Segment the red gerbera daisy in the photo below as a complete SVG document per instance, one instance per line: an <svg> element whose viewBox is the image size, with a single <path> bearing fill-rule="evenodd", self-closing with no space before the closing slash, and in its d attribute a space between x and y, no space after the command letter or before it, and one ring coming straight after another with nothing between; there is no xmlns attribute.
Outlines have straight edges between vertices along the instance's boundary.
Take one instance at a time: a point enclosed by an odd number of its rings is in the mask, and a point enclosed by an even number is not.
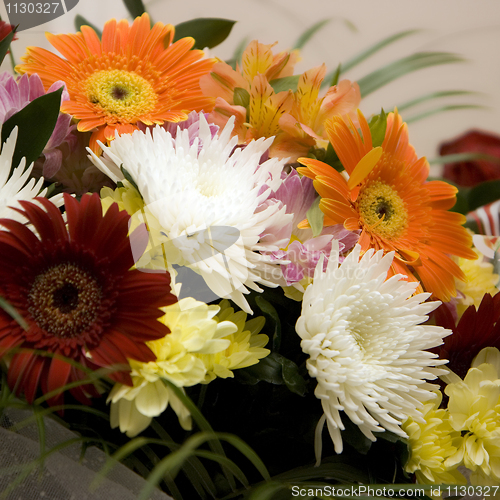
<svg viewBox="0 0 500 500"><path fill-rule="evenodd" d="M452 314L447 305L443 304L432 313L437 324L453 331L452 335L445 337L443 345L435 350L440 358L449 360L447 367L463 379L471 366L473 360L481 350L487 347L495 347L500 349L500 294L496 294L493 298L490 294L485 294L477 310L474 304L468 307L456 325Z"/></svg>
<svg viewBox="0 0 500 500"><path fill-rule="evenodd" d="M21 315L28 326L26 330L0 309L0 358L16 347L8 369L8 385L17 393L24 393L28 402L33 402L39 384L44 393L57 390L70 382L83 380L87 375L67 359L93 369L120 364L110 376L120 383L132 385L127 358L148 362L157 358L144 342L164 337L170 331L158 319L163 313L159 308L177 301L170 291L169 274L149 274L130 269L134 263L131 247L145 249L147 242L147 229L142 225L128 237L129 215L114 204L104 214L98 194L83 196L80 202L65 194L67 227L56 205L43 198L36 199L44 208L29 202L20 202L24 210L20 210L36 230L37 235L20 222L0 218L0 224L8 230L0 232L0 293ZM72 394L85 405L90 402L87 396L97 394L94 386L86 384L72 389ZM49 400L50 404L60 404L63 393ZM46 357L40 350L51 354Z"/></svg>

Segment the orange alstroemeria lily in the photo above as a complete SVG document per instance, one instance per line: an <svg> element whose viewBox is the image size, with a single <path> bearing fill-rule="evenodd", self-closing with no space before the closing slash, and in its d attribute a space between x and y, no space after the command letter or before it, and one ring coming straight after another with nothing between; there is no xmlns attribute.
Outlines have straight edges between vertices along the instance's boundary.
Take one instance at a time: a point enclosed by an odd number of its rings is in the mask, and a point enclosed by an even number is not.
<svg viewBox="0 0 500 500"><path fill-rule="evenodd" d="M435 297L445 301L456 295L455 277L464 281L465 275L449 255L472 259L478 258L471 248L471 237L462 225L466 220L463 215L448 211L456 202L456 188L442 181L427 181L429 165L425 158L418 158L409 142L407 127L396 111L388 116L385 138L380 147L373 147L371 133L365 117L358 111L359 131L348 118L335 117L327 121L326 128L329 139L348 175L348 179L327 164L309 158L300 158L299 162L306 166L298 169L300 173L314 179L314 185L321 198L320 207L325 215L325 225L342 224L348 230L361 230L359 242L363 251L373 248L377 250L395 251L395 257L391 269L392 274L404 274L412 281L420 280L425 290L432 292Z"/></svg>
<svg viewBox="0 0 500 500"><path fill-rule="evenodd" d="M39 74L46 90L57 80L65 81L70 100L63 102L61 111L73 115L78 121L78 131L93 131L89 146L96 152L100 150L97 141L108 142L114 139L116 130L120 133L132 133L141 123L146 126L186 120L190 111L212 111L214 99L203 95L199 86L200 77L209 73L216 59L203 59L204 53L199 50L191 50L195 42L193 38L187 37L172 43L175 30L173 26L157 23L151 28L149 16L144 14L129 25L127 20L110 20L105 24L101 40L92 28L83 25L77 34L47 34L48 40L66 59L60 57L42 48L29 47L21 65L16 68L20 73Z"/></svg>
<svg viewBox="0 0 500 500"><path fill-rule="evenodd" d="M293 95L293 103L290 112L282 114L278 124L283 132L277 137L273 146L278 153L277 156L287 156L294 162L298 157L307 155L312 146L326 149L328 142L325 127L326 120L338 115L351 115L355 120L355 111L358 107L361 99L359 87L357 83L346 80L340 81L337 85L330 87L323 97L319 97L320 89L326 74L326 66L323 65L304 72L300 77L296 91Z"/></svg>

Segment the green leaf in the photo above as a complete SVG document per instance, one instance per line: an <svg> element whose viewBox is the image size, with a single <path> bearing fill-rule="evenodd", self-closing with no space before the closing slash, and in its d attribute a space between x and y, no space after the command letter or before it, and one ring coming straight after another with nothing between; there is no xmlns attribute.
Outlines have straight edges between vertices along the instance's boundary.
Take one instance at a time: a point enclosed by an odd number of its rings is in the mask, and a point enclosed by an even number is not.
<svg viewBox="0 0 500 500"><path fill-rule="evenodd" d="M96 26L91 23L85 18L79 14L77 14L74 20L74 24L76 31L81 31L81 27L83 26L87 26L91 28L95 31L99 38L102 38L102 31L97 28Z"/></svg>
<svg viewBox="0 0 500 500"><path fill-rule="evenodd" d="M0 64L2 63L6 55L9 50L11 43L15 34L15 30L11 32L0 42Z"/></svg>
<svg viewBox="0 0 500 500"><path fill-rule="evenodd" d="M139 193L139 189L135 181L130 174L124 167L123 164L120 166L120 170L121 170L123 174L125 179L133 186L135 190Z"/></svg>
<svg viewBox="0 0 500 500"><path fill-rule="evenodd" d="M305 380L299 372L297 365L293 361L273 351L270 355L260 360L258 364L242 369L238 370L235 374L242 383L253 385L262 381L277 385L286 385L290 391L301 396L305 395L306 389L306 384Z"/></svg>
<svg viewBox="0 0 500 500"><path fill-rule="evenodd" d="M459 188L456 186L458 190L456 197L456 204L452 207L451 211L459 213L465 215L470 212L469 205L468 197L470 188ZM449 184L453 184L451 182L447 181Z"/></svg>
<svg viewBox="0 0 500 500"><path fill-rule="evenodd" d="M55 127L59 113L61 101L62 87L58 90L39 97L11 117L3 124L1 132L1 140L3 145L14 128L18 126L18 133L17 140L12 162L12 169L17 167L24 156L26 159L26 167L39 158Z"/></svg>
<svg viewBox="0 0 500 500"><path fill-rule="evenodd" d="M500 180L493 180L484 182L470 189L467 199L468 199L468 207L469 211L473 211L478 208L493 202L500 199Z"/></svg>
<svg viewBox="0 0 500 500"><path fill-rule="evenodd" d="M332 20L330 19L324 19L314 24L303 32L299 37L295 43L292 49L302 49L311 38L317 32Z"/></svg>
<svg viewBox="0 0 500 500"><path fill-rule="evenodd" d="M381 114L373 116L369 123L369 126L372 138L372 144L373 148L381 146L384 140L386 132L387 124L387 116L384 110L381 108Z"/></svg>
<svg viewBox="0 0 500 500"><path fill-rule="evenodd" d="M382 49L391 44L405 37L412 35L421 31L422 30L408 30L403 32L392 35L386 38L369 48L358 54L351 59L344 63L342 63L342 71L345 72L367 59ZM322 83L322 87L326 85L332 78L334 72L330 72Z"/></svg>
<svg viewBox="0 0 500 500"><path fill-rule="evenodd" d="M333 72L330 83L330 87L336 86L339 80L342 68L342 64L341 66L340 62L335 72Z"/></svg>
<svg viewBox="0 0 500 500"><path fill-rule="evenodd" d="M2 297L0 295L0 308L2 309L10 316L26 331L30 328L27 323L24 319L13 306L9 303Z"/></svg>
<svg viewBox="0 0 500 500"><path fill-rule="evenodd" d="M272 500L275 498L275 494L284 491L288 491L289 489L287 485L277 482L273 481L260 485L253 489L247 500Z"/></svg>
<svg viewBox="0 0 500 500"><path fill-rule="evenodd" d="M453 96L470 95L482 95L482 93L473 91L461 90L450 90L448 91L440 91L428 93L421 96L413 99L397 106L398 110L401 112L424 102L435 99L449 97Z"/></svg>
<svg viewBox="0 0 500 500"><path fill-rule="evenodd" d="M324 215L319 206L321 199L319 195L313 203L307 212L306 216L309 223L312 229L313 237L316 237L320 235L323 229Z"/></svg>
<svg viewBox="0 0 500 500"><path fill-rule="evenodd" d="M301 75L292 76L275 79L269 82L273 89L275 93L279 93L279 92L291 90L291 91L296 93L299 80Z"/></svg>
<svg viewBox="0 0 500 500"><path fill-rule="evenodd" d="M459 104L457 105L447 105L443 106L423 112L419 114L406 118L404 122L409 123L415 122L433 115L444 112L465 109L488 109L488 107L480 105L468 104Z"/></svg>
<svg viewBox="0 0 500 500"><path fill-rule="evenodd" d="M238 105L248 109L250 102L250 96L249 92L245 89L238 87L236 87L234 91L233 98L234 105Z"/></svg>
<svg viewBox="0 0 500 500"><path fill-rule="evenodd" d="M422 52L405 57L395 61L377 70L358 80L359 87L363 98L382 87L402 76L421 69L433 66L461 62L465 60L456 54L444 52Z"/></svg>
<svg viewBox="0 0 500 500"><path fill-rule="evenodd" d="M124 3L128 11L133 19L137 17L139 17L146 12L146 10L142 0L123 0Z"/></svg>
<svg viewBox="0 0 500 500"><path fill-rule="evenodd" d="M474 160L485 160L497 163L500 163L500 158L495 156L489 155L484 153L470 152L465 152L467 153L462 153L439 156L435 158L428 160L429 164L440 164L457 163L469 161Z"/></svg>
<svg viewBox="0 0 500 500"><path fill-rule="evenodd" d="M322 161L326 163L339 172L343 172L344 168L333 147L330 142L327 148L325 157Z"/></svg>
<svg viewBox="0 0 500 500"><path fill-rule="evenodd" d="M174 42L185 37L192 37L196 40L193 48L202 50L207 47L212 48L223 42L229 35L236 21L219 18L199 18L176 24Z"/></svg>
<svg viewBox="0 0 500 500"><path fill-rule="evenodd" d="M233 56L230 60L226 61L233 69L236 69L236 64L240 62L245 49L248 44L249 38L245 36L237 46L233 54Z"/></svg>
<svg viewBox="0 0 500 500"><path fill-rule="evenodd" d="M306 392L306 382L303 376L299 372L299 368L295 363L285 357L282 361L282 373L283 379L288 389L292 392L301 396L304 396Z"/></svg>
<svg viewBox="0 0 500 500"><path fill-rule="evenodd" d="M268 324L274 325L274 331L272 337L272 351L276 351L279 350L281 343L281 322L278 314L276 310L273 305L261 296L257 296L255 299L256 304L265 316L267 325Z"/></svg>

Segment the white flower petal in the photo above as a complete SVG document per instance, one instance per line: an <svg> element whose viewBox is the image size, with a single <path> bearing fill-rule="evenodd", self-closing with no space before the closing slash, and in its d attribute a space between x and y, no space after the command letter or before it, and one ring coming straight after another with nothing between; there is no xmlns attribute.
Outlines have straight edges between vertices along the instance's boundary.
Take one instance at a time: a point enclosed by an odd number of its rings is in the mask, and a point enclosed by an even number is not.
<svg viewBox="0 0 500 500"><path fill-rule="evenodd" d="M357 245L340 266L334 240L330 259L324 273L322 257L316 268L313 282L304 293L302 314L297 323L296 330L302 340L302 350L309 355L307 366L310 376L315 377L319 383L314 393L321 401L332 440L338 453L343 450L340 432L343 428L339 412L343 410L369 439L375 440L373 433L386 429L401 436L406 436L399 426L407 417L422 418L418 411L424 402L432 398L433 385L426 382L445 372L437 367L445 362L426 350L441 344L443 338L452 332L439 327L424 325L428 314L438 306L439 302L422 303L430 294L413 295L417 284L404 281L400 275L386 279L394 254L369 250L360 258L361 247Z"/></svg>

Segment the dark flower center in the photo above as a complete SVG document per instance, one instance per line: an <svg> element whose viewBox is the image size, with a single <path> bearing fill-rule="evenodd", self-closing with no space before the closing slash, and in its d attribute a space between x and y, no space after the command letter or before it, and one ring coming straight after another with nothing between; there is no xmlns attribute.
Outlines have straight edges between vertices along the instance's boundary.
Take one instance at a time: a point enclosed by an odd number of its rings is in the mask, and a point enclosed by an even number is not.
<svg viewBox="0 0 500 500"><path fill-rule="evenodd" d="M112 88L111 94L114 99L121 100L125 99L129 94L128 90L124 87L120 86L116 86Z"/></svg>
<svg viewBox="0 0 500 500"><path fill-rule="evenodd" d="M42 274L37 276L28 295L29 311L33 318L40 328L60 338L72 338L78 336L84 331L96 320L100 307L102 296L102 289L96 279L88 272L73 264L65 263L51 268Z"/></svg>

